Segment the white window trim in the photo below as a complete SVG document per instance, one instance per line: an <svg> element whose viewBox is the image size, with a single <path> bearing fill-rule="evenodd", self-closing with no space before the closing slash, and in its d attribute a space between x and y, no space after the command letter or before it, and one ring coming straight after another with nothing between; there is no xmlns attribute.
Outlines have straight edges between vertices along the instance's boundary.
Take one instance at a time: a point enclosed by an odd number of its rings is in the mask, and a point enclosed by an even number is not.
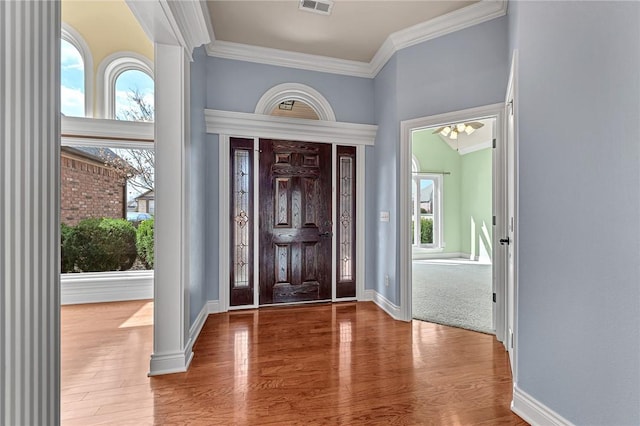
<svg viewBox="0 0 640 426"><path fill-rule="evenodd" d="M295 100L300 101L308 105L314 110L317 115L319 120L335 122L336 118L334 111L327 99L319 92L310 86L298 83L285 83L275 86L265 92L258 102L255 109L255 114L259 114L270 115L274 108L286 100Z"/></svg>
<svg viewBox="0 0 640 426"><path fill-rule="evenodd" d="M145 56L134 52L122 51L107 56L100 64L97 71L98 80L97 85L98 100L97 105L98 109L97 114L99 118L115 119L115 86L117 78L125 71L134 70L143 72L149 76L155 82L153 67L153 62Z"/></svg>
<svg viewBox="0 0 640 426"><path fill-rule="evenodd" d="M136 271L120 271L91 272L60 274L61 284L61 304L94 303L127 300L153 299L154 270ZM117 121L65 116L61 118L61 146L81 147L86 146L112 148L135 149L148 149L155 150L154 137L154 123Z"/></svg>
<svg viewBox="0 0 640 426"><path fill-rule="evenodd" d="M442 218L443 183L442 174L426 173L415 173L413 176L412 185L414 185L418 196L413 205L415 218L419 221L423 215L420 212L420 204L418 200L420 192L419 182L423 179L428 179L434 181L434 192L433 197L435 201L433 208L433 229L432 231L433 243L429 244L422 244L420 241L420 229L418 221L414 227L414 242L413 246L423 248L434 249L441 249L443 241L443 216Z"/></svg>
<svg viewBox="0 0 640 426"><path fill-rule="evenodd" d="M93 64L93 60L90 48L80 33L68 24L62 21L61 26L61 39L66 41L73 45L78 51L82 57L84 70L84 115L89 118L93 117L93 112L94 88L93 84L94 80Z"/></svg>

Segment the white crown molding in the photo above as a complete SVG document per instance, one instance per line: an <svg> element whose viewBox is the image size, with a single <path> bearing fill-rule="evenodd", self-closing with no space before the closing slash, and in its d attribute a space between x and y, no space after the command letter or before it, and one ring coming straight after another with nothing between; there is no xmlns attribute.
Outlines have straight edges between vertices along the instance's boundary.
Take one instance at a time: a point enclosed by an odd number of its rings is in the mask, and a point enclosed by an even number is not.
<svg viewBox="0 0 640 426"><path fill-rule="evenodd" d="M195 48L212 41L214 33L207 7L203 0L183 0L179 1L159 0L126 0L127 4L148 37L152 42L157 43L182 46L185 50L189 59L192 59L192 53Z"/></svg>
<svg viewBox="0 0 640 426"><path fill-rule="evenodd" d="M374 78L392 56L399 50L476 25L489 20L505 15L507 11L507 0L483 0L469 6L396 32L390 35L380 47L370 62L353 61L322 56L261 47L224 41L215 40L206 46L207 55L211 56L286 67L368 78Z"/></svg>
<svg viewBox="0 0 640 426"><path fill-rule="evenodd" d="M206 52L210 56L278 66L359 77L371 78L369 63L333 58L329 57L255 46L245 44L216 40L206 46Z"/></svg>
<svg viewBox="0 0 640 426"><path fill-rule="evenodd" d="M374 145L377 129L375 125L300 119L256 114L205 109L205 120L207 133L240 136L257 137L314 142L356 145Z"/></svg>
<svg viewBox="0 0 640 426"><path fill-rule="evenodd" d="M192 60L192 53L195 48L209 43L213 40L213 29L207 7L205 1L195 0L188 0L174 1L162 0L162 4L166 6L165 10L169 10L176 25L175 31L178 36L182 46L186 49L189 59Z"/></svg>
<svg viewBox="0 0 640 426"><path fill-rule="evenodd" d="M110 140L121 141L140 141L146 143L153 142L154 138L154 123L150 122L137 122L114 120L85 118L77 117L62 117L61 122L61 134L63 139L89 139L106 141Z"/></svg>
<svg viewBox="0 0 640 426"><path fill-rule="evenodd" d="M566 426L573 426L573 423L563 417L522 390L514 383L513 390L513 398L511 406L512 411L528 422L533 425Z"/></svg>

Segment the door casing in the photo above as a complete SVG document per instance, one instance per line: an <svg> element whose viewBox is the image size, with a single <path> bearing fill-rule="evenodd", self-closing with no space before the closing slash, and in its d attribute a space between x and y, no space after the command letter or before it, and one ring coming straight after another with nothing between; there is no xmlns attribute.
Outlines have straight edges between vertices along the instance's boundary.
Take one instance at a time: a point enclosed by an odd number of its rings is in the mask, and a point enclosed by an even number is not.
<svg viewBox="0 0 640 426"><path fill-rule="evenodd" d="M500 103L415 119L401 121L400 170L399 182L400 186L399 229L408 231L400 233L400 319L407 321L412 321L412 300L411 293L412 271L410 224L411 213L409 209L411 198L410 187L412 140L412 132L419 129L444 125L451 123L491 117L496 117L494 136L496 140L496 147L493 151L493 210L496 217L496 223L492 237L493 257L492 261L493 277L493 290L496 294L496 302L494 306L494 325L496 332L496 337L500 342L505 342L506 335L505 330L506 313L505 302L505 271L506 265L505 250L501 249L498 240L506 231L506 223L504 215L506 198L505 193L506 165L504 155L504 104Z"/></svg>
<svg viewBox="0 0 640 426"><path fill-rule="evenodd" d="M361 165L365 164L365 146L374 146L377 125L325 121L290 119L258 114L213 110L207 109L205 113L206 133L217 135L218 151L218 197L219 201L218 224L219 247L229 247L229 231L228 220L230 208L228 194L230 186L229 171L229 150L231 137L252 138L257 151L259 138L281 139L328 143L332 144L333 159L335 158L337 145L356 146L356 162ZM258 308L256 296L254 304L238 307L229 307L229 266L230 260L229 251L224 249L218 251L218 290L217 311L224 312L234 309ZM365 218L364 214L365 200L365 192L362 188L356 195L356 259L365 259ZM356 297L349 299L345 298L337 299L335 292L335 270L332 271L332 301L365 300L364 279L364 261L357 261L356 270ZM359 166L356 171L357 182L365 182L365 166ZM335 266L335 240L332 246L332 262ZM254 247L258 247L258 233L254 232ZM254 264L254 272L259 273L258 267ZM254 206L258 205L259 199L255 199ZM332 181L335 182L335 169ZM333 190L334 200L337 192ZM258 197L257 190L253 196ZM258 174L254 172L254 180Z"/></svg>

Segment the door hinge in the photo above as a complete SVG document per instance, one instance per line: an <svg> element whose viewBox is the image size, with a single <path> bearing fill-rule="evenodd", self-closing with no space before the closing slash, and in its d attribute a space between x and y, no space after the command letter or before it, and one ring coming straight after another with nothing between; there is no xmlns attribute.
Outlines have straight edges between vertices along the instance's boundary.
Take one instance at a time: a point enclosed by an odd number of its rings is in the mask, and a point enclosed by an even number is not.
<svg viewBox="0 0 640 426"><path fill-rule="evenodd" d="M496 226L497 222L497 219L495 215L494 215L492 219L492 222L493 226Z"/></svg>
<svg viewBox="0 0 640 426"><path fill-rule="evenodd" d="M513 350L514 346L514 337L513 332L510 332L510 346Z"/></svg>
<svg viewBox="0 0 640 426"><path fill-rule="evenodd" d="M509 101L507 105L508 105L509 109L509 113L510 115L514 115L514 103L513 99Z"/></svg>
<svg viewBox="0 0 640 426"><path fill-rule="evenodd" d="M496 148L497 144L495 137L492 141L492 145L494 149Z"/></svg>
<svg viewBox="0 0 640 426"><path fill-rule="evenodd" d="M496 303L497 297L495 291L492 295L492 299L493 303Z"/></svg>

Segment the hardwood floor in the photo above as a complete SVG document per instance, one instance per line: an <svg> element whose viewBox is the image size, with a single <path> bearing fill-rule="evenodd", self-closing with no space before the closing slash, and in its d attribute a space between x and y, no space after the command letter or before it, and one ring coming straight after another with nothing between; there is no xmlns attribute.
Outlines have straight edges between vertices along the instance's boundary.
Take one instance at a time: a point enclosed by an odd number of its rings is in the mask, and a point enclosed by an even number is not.
<svg viewBox="0 0 640 426"><path fill-rule="evenodd" d="M210 315L194 348L195 355L188 373L147 378L152 343L152 301L62 306L62 425L85 425L97 424L284 425L294 424L357 425L387 424L410 425L527 425L510 411L511 385L507 355L493 336L417 321L406 323L395 321L370 302L267 309Z"/></svg>

